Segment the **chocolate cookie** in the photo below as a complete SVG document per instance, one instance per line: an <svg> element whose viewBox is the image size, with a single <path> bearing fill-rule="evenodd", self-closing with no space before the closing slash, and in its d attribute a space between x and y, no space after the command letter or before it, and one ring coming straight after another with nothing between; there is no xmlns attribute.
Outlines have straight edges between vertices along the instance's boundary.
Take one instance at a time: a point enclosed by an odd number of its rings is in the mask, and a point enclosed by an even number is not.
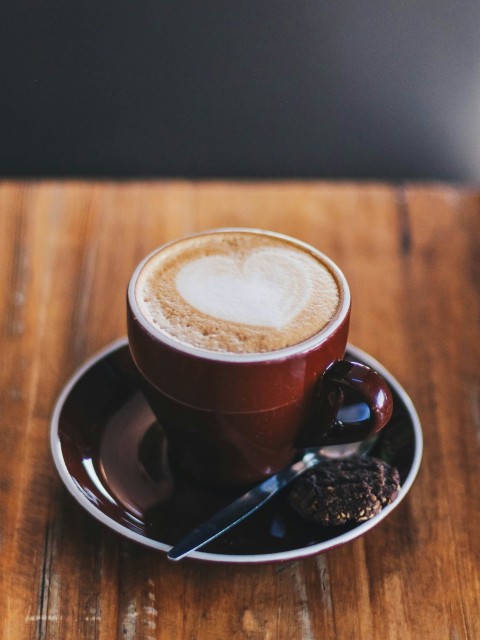
<svg viewBox="0 0 480 640"><path fill-rule="evenodd" d="M400 488L399 474L397 469L378 459L368 456L355 455L350 458L326 460L307 472L296 481L288 496L288 503L306 520L317 522L325 526L342 525L348 522L360 522L368 520L378 513L382 508L396 499Z"/></svg>

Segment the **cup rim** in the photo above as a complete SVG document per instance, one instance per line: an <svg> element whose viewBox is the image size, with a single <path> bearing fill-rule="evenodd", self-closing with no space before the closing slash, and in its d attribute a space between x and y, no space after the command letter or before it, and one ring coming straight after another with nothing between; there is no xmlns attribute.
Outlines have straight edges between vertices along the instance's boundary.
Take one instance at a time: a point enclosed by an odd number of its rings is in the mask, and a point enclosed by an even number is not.
<svg viewBox="0 0 480 640"><path fill-rule="evenodd" d="M342 325L350 309L351 301L351 295L348 283L342 271L329 257L314 247L303 241L282 233L257 228L241 227L220 227L186 235L175 239L161 245L145 256L135 269L130 279L127 291L128 302L135 317L147 333L170 348L198 358L221 362L241 363L250 363L280 360L305 353L322 344ZM135 293L136 283L139 275L145 265L154 255L172 245L193 238L218 233L230 233L232 232L247 233L267 236L280 239L304 249L322 261L332 273L339 287L340 293L340 303L334 315L324 328L309 338L293 345L276 350L264 352L236 353L209 350L187 344L152 326L146 319L137 303Z"/></svg>

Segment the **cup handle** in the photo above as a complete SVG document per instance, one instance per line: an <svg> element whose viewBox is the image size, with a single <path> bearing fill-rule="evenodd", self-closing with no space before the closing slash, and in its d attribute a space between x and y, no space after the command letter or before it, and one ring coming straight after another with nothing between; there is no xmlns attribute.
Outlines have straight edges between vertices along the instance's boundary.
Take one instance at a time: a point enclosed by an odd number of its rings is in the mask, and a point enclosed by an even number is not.
<svg viewBox="0 0 480 640"><path fill-rule="evenodd" d="M378 432L386 425L392 414L393 406L393 398L388 385L379 373L365 365L345 360L337 360L328 367L319 382L314 414L309 428L299 444L300 447L308 447L344 444L362 441ZM339 418L338 414L350 389L367 405L369 412L369 418L355 421L349 421Z"/></svg>

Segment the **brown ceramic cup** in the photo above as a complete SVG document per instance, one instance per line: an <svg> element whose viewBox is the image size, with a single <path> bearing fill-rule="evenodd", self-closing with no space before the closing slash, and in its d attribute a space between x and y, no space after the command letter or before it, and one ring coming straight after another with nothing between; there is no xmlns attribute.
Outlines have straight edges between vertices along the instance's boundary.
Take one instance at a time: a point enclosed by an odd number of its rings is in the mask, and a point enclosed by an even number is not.
<svg viewBox="0 0 480 640"><path fill-rule="evenodd" d="M140 375L143 390L158 420L166 432L172 469L186 473L199 481L220 486L246 486L262 480L290 464L302 448L362 441L380 430L389 419L392 411L392 398L387 384L379 374L364 365L344 360L350 316L350 291L345 277L332 261L312 247L294 239L264 231L254 231L285 239L320 259L334 275L340 294L340 303L335 315L319 333L299 344L271 352L244 354L209 351L178 342L151 325L141 313L135 297L136 281L143 266L161 247L144 259L136 269L129 284L127 299L128 336L131 355ZM369 410L367 419L351 422L340 419L338 413L347 397L363 402Z"/></svg>

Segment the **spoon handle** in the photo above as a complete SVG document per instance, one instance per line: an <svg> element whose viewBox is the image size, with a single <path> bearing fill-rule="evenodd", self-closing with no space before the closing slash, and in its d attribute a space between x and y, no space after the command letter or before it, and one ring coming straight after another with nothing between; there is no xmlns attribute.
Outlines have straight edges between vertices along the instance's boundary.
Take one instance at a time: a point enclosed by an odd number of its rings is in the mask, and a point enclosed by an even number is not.
<svg viewBox="0 0 480 640"><path fill-rule="evenodd" d="M188 534L168 551L167 557L172 560L179 560L223 534L241 522L255 512L282 489L307 470L320 462L325 456L318 451L306 453L303 458L289 467L272 476L240 497Z"/></svg>

